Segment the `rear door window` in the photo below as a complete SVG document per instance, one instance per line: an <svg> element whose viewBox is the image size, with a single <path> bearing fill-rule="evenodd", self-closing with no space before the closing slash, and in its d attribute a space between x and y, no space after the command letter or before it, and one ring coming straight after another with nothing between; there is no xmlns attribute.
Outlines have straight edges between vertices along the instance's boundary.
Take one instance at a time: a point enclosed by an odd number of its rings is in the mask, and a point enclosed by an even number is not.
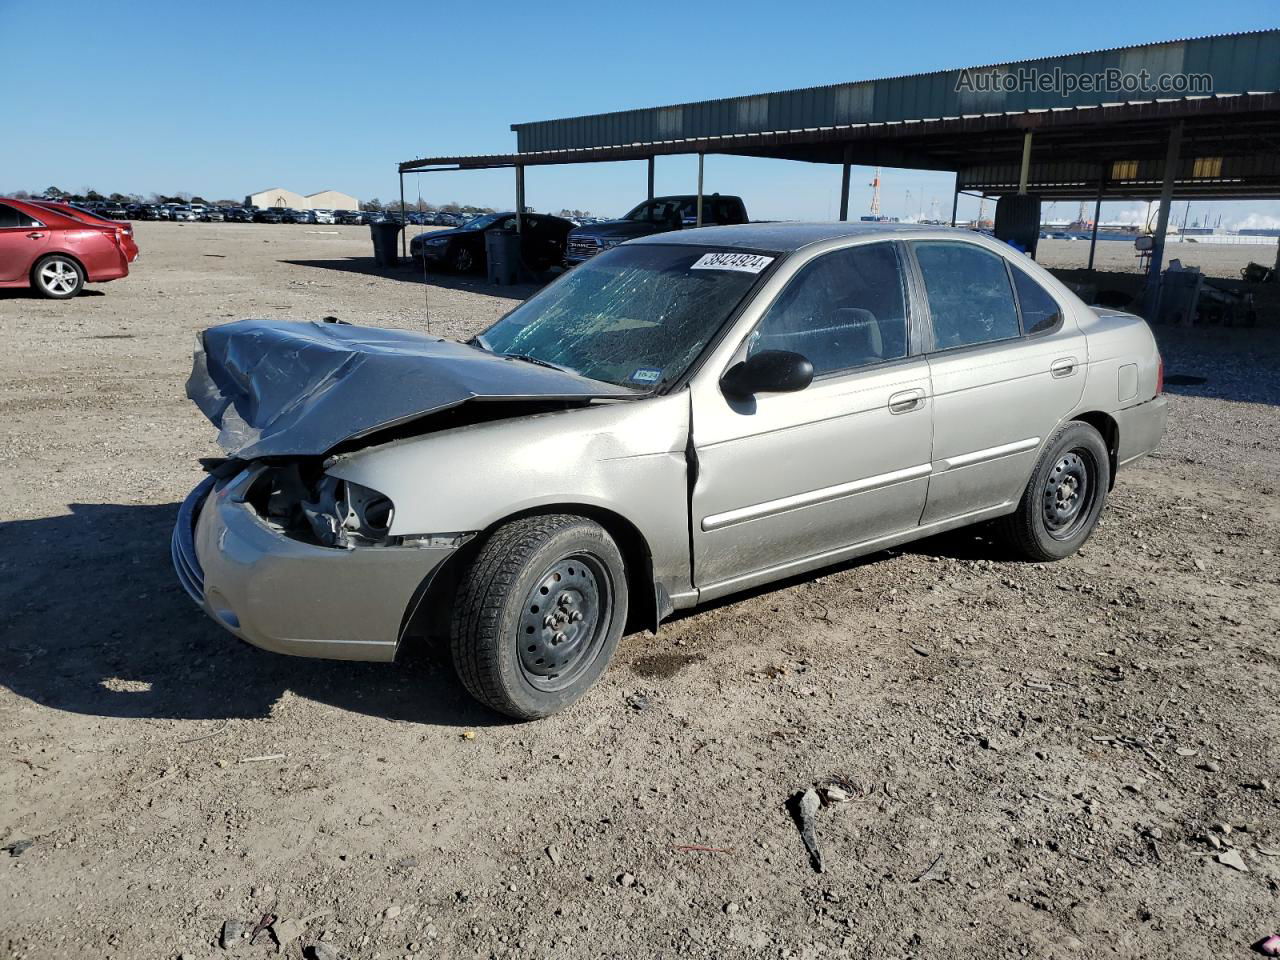
<svg viewBox="0 0 1280 960"><path fill-rule="evenodd" d="M18 228L29 227L37 225L38 221L21 211L6 204L0 204L0 228Z"/></svg>
<svg viewBox="0 0 1280 960"><path fill-rule="evenodd" d="M1020 337L1019 318L1007 267L1003 258L975 244L952 241L919 241L913 245L916 259L921 271L932 321L935 349L944 350Z"/></svg>
<svg viewBox="0 0 1280 960"><path fill-rule="evenodd" d="M908 327L904 273L895 243L882 242L858 245L819 256L800 269L772 305L749 340L748 356L768 350L783 350L801 354L813 364L815 377L905 357L908 351Z"/></svg>

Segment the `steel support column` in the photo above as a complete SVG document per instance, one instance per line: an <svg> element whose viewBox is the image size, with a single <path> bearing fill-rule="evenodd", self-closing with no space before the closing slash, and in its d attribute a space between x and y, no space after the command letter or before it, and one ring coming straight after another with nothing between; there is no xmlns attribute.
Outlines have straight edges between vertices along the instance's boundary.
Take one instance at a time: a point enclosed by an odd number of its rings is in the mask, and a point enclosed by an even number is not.
<svg viewBox="0 0 1280 960"><path fill-rule="evenodd" d="M655 156L650 156L647 161L647 199L652 200L655 194Z"/></svg>
<svg viewBox="0 0 1280 960"><path fill-rule="evenodd" d="M1157 223L1154 235L1144 297L1144 315L1148 321L1154 321L1158 315L1165 243L1177 169L1179 163L1183 122L1179 120L1171 126L1163 171L1163 180L1159 203Z"/></svg>
<svg viewBox="0 0 1280 960"><path fill-rule="evenodd" d="M1087 269L1092 272L1094 268L1096 247L1100 216L1100 211L1105 181L1105 168L1101 168L1099 174L1099 182L1095 205L1091 235Z"/></svg>
<svg viewBox="0 0 1280 960"><path fill-rule="evenodd" d="M696 210L696 226L701 228L703 221L703 199L704 177L704 164L705 154L700 151L698 157L697 193Z"/></svg>
<svg viewBox="0 0 1280 960"><path fill-rule="evenodd" d="M952 227L956 227L958 208L958 199L960 194L959 179L957 174L953 198L953 205L950 223Z"/></svg>
<svg viewBox="0 0 1280 960"><path fill-rule="evenodd" d="M844 153L844 158L842 166L842 171L839 221L848 221L848 213L850 189L851 168L850 157L850 149L846 147Z"/></svg>
<svg viewBox="0 0 1280 960"><path fill-rule="evenodd" d="M1024 134L1018 190L1018 195L1026 195L1028 191L1029 172L1033 134L1029 129Z"/></svg>
<svg viewBox="0 0 1280 960"><path fill-rule="evenodd" d="M523 165L515 165L516 213L516 226L518 234L522 232L522 225L525 206L525 180L524 176L525 170Z"/></svg>
<svg viewBox="0 0 1280 960"><path fill-rule="evenodd" d="M400 205L401 227L401 245L402 249L401 253L402 257L407 257L407 246L405 209L404 186L404 173L400 172L399 176L400 186Z"/></svg>

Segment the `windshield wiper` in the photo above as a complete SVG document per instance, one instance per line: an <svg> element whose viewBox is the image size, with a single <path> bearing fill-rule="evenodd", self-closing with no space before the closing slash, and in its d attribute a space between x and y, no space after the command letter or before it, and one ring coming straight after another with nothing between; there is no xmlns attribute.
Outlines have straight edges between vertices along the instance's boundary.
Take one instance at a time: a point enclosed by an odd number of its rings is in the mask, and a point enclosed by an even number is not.
<svg viewBox="0 0 1280 960"><path fill-rule="evenodd" d="M502 356L515 360L518 360L545 367L559 371L572 374L577 373L569 368L542 359L528 354L519 354L509 353Z"/></svg>

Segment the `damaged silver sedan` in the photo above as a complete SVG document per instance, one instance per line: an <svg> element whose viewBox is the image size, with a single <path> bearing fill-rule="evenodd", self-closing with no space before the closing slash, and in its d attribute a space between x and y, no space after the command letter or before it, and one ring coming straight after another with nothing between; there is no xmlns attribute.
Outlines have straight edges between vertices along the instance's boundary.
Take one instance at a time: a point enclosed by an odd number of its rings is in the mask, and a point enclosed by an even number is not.
<svg viewBox="0 0 1280 960"><path fill-rule="evenodd" d="M187 392L217 427L226 458L205 463L209 475L183 504L173 536L173 560L183 586L214 620L251 644L290 655L391 661L408 638L447 633L458 676L478 700L514 718L546 717L579 697L605 669L627 625L654 628L674 610L967 524L990 521L1016 553L1039 562L1070 556L1093 531L1118 468L1155 448L1166 416L1157 346L1141 318L1088 307L1040 267L1003 244L964 231L839 224L772 224L697 229L629 242L568 273L466 344L414 333L335 324L241 321L204 332Z"/></svg>

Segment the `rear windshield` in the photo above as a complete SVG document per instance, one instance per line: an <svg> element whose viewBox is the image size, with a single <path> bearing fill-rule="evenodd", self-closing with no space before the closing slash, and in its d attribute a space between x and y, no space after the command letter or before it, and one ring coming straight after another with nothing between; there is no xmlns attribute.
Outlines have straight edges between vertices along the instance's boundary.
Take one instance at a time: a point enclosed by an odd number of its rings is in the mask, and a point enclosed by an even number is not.
<svg viewBox="0 0 1280 960"><path fill-rule="evenodd" d="M701 246L643 244L618 248L596 256L559 279L507 315L476 340L482 347L505 355L522 355L567 369L593 379L629 387L654 388L683 374L780 255Z"/></svg>

